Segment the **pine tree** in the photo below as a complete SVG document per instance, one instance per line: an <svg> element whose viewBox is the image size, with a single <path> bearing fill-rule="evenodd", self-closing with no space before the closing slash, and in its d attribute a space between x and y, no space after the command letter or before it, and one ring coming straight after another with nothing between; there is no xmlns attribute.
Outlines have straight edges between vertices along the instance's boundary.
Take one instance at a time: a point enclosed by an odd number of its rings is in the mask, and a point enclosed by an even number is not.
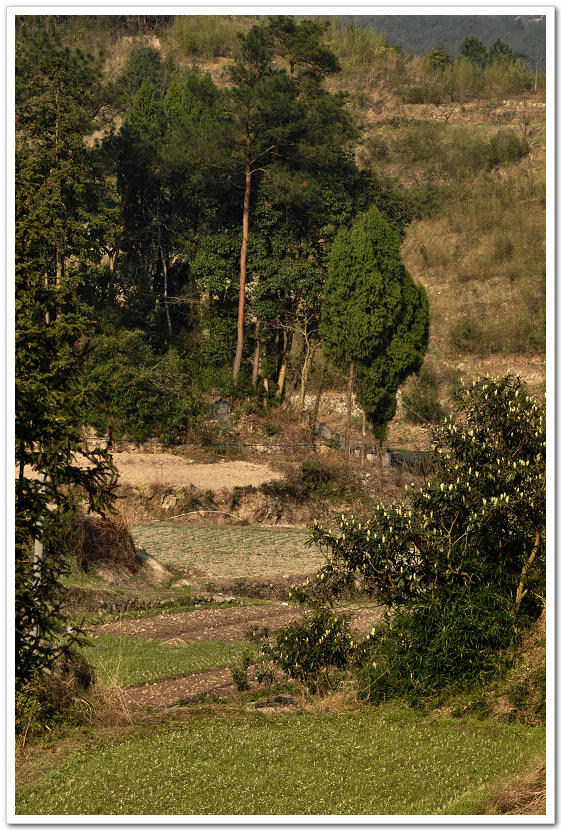
<svg viewBox="0 0 561 830"><path fill-rule="evenodd" d="M15 580L16 618L16 679L23 683L73 641L75 633L65 633L59 577L65 568L63 536L64 521L75 513L79 499L85 498L90 509L103 510L109 503L114 470L108 451L83 451L81 443L81 393L76 381L84 339L88 329L88 310L79 299L79 289L102 253L89 227L98 194L94 172L84 137L91 131L91 111L97 88L99 68L93 59L64 47L55 35L32 33L16 46L16 123L15 344L16 576Z"/></svg>

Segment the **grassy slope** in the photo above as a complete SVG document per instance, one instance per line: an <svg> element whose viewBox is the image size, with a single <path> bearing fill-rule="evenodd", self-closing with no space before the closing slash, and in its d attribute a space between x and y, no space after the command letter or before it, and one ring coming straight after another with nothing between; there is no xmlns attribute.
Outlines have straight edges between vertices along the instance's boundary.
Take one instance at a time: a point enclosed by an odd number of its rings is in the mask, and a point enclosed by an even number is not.
<svg viewBox="0 0 561 830"><path fill-rule="evenodd" d="M244 714L227 719L216 716L201 717L182 726L159 727L138 738L96 746L74 753L56 773L37 783L21 787L17 799L18 814L143 815L384 815L459 815L480 810L485 796L514 774L531 769L534 758L543 752L544 730L486 722L422 718L408 711L386 708L375 712L320 715L308 714L263 716Z"/></svg>

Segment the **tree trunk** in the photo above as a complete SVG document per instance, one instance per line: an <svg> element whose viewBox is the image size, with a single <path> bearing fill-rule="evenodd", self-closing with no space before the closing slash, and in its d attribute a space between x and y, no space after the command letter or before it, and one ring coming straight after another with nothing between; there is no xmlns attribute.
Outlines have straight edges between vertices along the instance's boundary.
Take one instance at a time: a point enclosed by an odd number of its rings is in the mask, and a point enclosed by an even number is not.
<svg viewBox="0 0 561 830"><path fill-rule="evenodd" d="M318 390L316 396L313 413L311 426L313 431L315 428L318 418L319 413L320 401L323 390L323 385L326 372L327 368L327 363L324 362L322 372L320 378Z"/></svg>
<svg viewBox="0 0 561 830"><path fill-rule="evenodd" d="M240 260L240 276L239 297L237 331L237 345L233 370L233 378L234 386L237 386L242 359L243 350L244 326L246 275L247 250L249 231L249 216L251 185L251 171L250 156L251 140L248 132L246 130L246 143L247 149L245 175L245 187L243 211L242 232L242 242Z"/></svg>
<svg viewBox="0 0 561 830"><path fill-rule="evenodd" d="M289 355L292 347L293 333L289 331L285 336L285 347L278 378L276 396L280 401L283 395L284 387L288 365Z"/></svg>
<svg viewBox="0 0 561 830"><path fill-rule="evenodd" d="M300 386L300 392L298 410L299 418L302 418L304 413L305 397L309 376L314 354L314 349L308 340L306 344L304 356L304 360L302 368Z"/></svg>
<svg viewBox="0 0 561 830"><path fill-rule="evenodd" d="M109 257L110 280L109 287L109 298L110 302L113 300L115 287L115 269L117 254L117 250L109 252Z"/></svg>
<svg viewBox="0 0 561 830"><path fill-rule="evenodd" d="M164 281L164 305L166 317L168 333L168 337L171 341L172 335L172 328L170 315L169 311L168 294L168 285L167 264L163 249L164 248L160 247L160 251L163 269Z"/></svg>
<svg viewBox="0 0 561 830"><path fill-rule="evenodd" d="M376 441L377 444L376 449L376 465L379 470L382 470L383 466L383 442L381 438L377 438Z"/></svg>
<svg viewBox="0 0 561 830"><path fill-rule="evenodd" d="M257 391L257 387L259 371L260 353L260 347L261 345L259 337L259 319L256 322L256 346L254 355L252 377L252 387L255 393Z"/></svg>
<svg viewBox="0 0 561 830"><path fill-rule="evenodd" d="M33 565L33 588L36 595L40 593L42 578L42 570L44 554L43 533L43 516L41 515L37 521L35 529ZM39 491L42 495L45 491L46 473L43 469L39 474ZM35 622L33 626L33 637L37 642L41 634L38 622Z"/></svg>
<svg viewBox="0 0 561 830"><path fill-rule="evenodd" d="M352 417L352 402L353 396L354 374L354 360L351 360L349 368L349 375L347 389L347 417L346 444L346 451L347 457L350 453Z"/></svg>
<svg viewBox="0 0 561 830"><path fill-rule="evenodd" d="M362 428L362 439L360 459L361 466L365 465L364 464L365 458L365 452L366 430L366 414L363 409Z"/></svg>

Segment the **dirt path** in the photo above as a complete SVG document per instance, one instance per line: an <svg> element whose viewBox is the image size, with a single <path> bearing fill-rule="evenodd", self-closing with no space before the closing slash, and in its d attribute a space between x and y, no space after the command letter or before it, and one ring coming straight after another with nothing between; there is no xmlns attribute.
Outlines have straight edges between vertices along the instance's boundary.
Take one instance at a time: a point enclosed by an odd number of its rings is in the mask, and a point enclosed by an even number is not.
<svg viewBox="0 0 561 830"><path fill-rule="evenodd" d="M135 687L128 687L124 690L128 699L136 705L153 709L165 709L174 706L180 701L193 699L202 694L208 694L214 692L232 693L235 688L231 668L222 668L170 680L156 682Z"/></svg>
<svg viewBox="0 0 561 830"><path fill-rule="evenodd" d="M170 614L126 620L100 625L95 628L94 635L111 634L131 635L146 639L197 641L216 641L227 642L243 640L248 629L253 625L270 627L272 629L278 628L301 616L302 612L298 607L280 603L276 604L227 608L216 608L179 612Z"/></svg>

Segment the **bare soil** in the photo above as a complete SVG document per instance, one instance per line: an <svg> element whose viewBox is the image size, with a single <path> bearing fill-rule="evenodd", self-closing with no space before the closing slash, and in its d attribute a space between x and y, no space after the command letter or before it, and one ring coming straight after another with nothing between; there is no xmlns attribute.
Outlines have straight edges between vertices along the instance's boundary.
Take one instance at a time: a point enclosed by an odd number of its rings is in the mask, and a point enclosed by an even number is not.
<svg viewBox="0 0 561 830"><path fill-rule="evenodd" d="M242 641L248 629L254 626L276 629L302 616L302 610L283 602L269 605L222 609L207 609L181 612L134 620L125 620L100 625L95 628L95 634L131 635L146 639L155 638L177 645L191 641ZM222 668L171 680L159 681L125 689L129 702L142 707L164 709L172 707L180 701L194 699L201 695L212 693L231 695L235 690L231 668ZM382 616L383 608L377 607L360 610L353 619L353 629L364 635Z"/></svg>
<svg viewBox="0 0 561 830"><path fill-rule="evenodd" d="M139 488L158 484L173 487L187 487L192 485L203 491L231 490L236 487L259 486L264 483L282 478L281 474L272 470L265 465L241 461L220 461L213 463L199 464L186 458L165 453L152 453L148 454L128 452L113 453L113 461L119 472L121 484Z"/></svg>
<svg viewBox="0 0 561 830"><path fill-rule="evenodd" d="M111 455L119 474L119 484L137 488L143 488L157 486L175 487L179 488L193 486L203 491L218 491L250 486L257 487L266 482L282 479L282 474L264 465L241 461L220 461L213 463L196 463L186 457L163 453L115 452ZM38 478L38 473L27 466L24 471L27 478ZM77 461L82 463L85 469L89 466L87 459L78 457Z"/></svg>
<svg viewBox="0 0 561 830"><path fill-rule="evenodd" d="M301 611L295 606L278 603L277 604L228 608L224 609L216 608L187 611L108 623L95 627L95 634L131 635L144 639L196 641L213 641L230 642L244 639L247 629L254 625L278 628L301 616Z"/></svg>

